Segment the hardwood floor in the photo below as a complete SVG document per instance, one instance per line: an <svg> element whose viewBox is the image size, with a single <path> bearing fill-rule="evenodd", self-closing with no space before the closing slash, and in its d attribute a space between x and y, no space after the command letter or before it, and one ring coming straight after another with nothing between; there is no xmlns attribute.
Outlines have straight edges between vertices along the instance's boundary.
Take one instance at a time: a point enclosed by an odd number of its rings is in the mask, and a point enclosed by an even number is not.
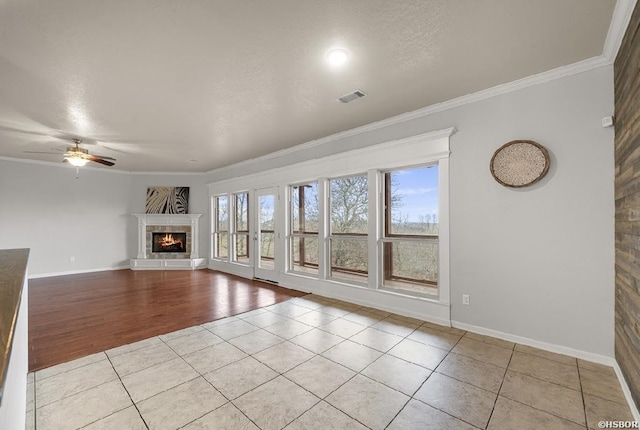
<svg viewBox="0 0 640 430"><path fill-rule="evenodd" d="M34 371L118 346L266 306L306 294L258 281L253 281L222 273L208 270L186 271L142 271L118 270L29 280L29 370Z"/></svg>

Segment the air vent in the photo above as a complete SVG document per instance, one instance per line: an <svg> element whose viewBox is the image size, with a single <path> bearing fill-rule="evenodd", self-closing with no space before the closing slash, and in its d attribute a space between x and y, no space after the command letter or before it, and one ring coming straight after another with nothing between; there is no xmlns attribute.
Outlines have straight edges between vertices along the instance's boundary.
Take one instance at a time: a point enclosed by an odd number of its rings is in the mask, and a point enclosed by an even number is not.
<svg viewBox="0 0 640 430"><path fill-rule="evenodd" d="M344 95L336 99L342 103L348 103L365 96L367 94L360 90L356 90L352 92Z"/></svg>

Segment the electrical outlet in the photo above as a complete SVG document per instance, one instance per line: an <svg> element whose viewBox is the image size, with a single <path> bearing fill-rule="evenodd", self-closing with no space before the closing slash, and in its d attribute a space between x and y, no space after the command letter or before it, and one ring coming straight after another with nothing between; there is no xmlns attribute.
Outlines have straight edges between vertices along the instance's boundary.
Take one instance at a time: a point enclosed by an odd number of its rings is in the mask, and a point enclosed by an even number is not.
<svg viewBox="0 0 640 430"><path fill-rule="evenodd" d="M70 263L74 263L75 262L75 258L76 257L73 256L69 257L69 261Z"/></svg>
<svg viewBox="0 0 640 430"><path fill-rule="evenodd" d="M463 294L462 297L462 301L463 305L469 305L470 303L470 296L467 294Z"/></svg>

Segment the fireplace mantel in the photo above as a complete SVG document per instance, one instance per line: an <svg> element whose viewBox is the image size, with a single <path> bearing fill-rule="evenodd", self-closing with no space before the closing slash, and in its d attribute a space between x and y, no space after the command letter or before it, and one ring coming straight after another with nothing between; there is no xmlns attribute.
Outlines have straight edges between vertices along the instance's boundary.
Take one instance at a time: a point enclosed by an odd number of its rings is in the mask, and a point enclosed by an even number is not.
<svg viewBox="0 0 640 430"><path fill-rule="evenodd" d="M205 267L207 259L199 258L198 244L199 232L199 219L202 214L131 214L138 219L138 249L137 258L131 260L131 269L136 270L150 270L154 269L158 270L175 269L195 269ZM190 248L189 258L152 258L148 255L147 236L147 226L164 226L168 227L181 226L186 226L190 227Z"/></svg>

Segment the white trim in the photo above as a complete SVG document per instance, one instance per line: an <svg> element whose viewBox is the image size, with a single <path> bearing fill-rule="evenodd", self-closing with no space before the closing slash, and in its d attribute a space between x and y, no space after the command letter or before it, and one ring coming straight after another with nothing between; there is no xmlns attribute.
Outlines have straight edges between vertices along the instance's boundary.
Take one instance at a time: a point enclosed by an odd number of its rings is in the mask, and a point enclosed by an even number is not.
<svg viewBox="0 0 640 430"><path fill-rule="evenodd" d="M635 421L640 422L640 413L635 403L628 385L621 369L616 361L613 366L615 372L617 376L620 383L621 387L631 411Z"/></svg>
<svg viewBox="0 0 640 430"><path fill-rule="evenodd" d="M637 0L617 0L615 6L603 50L603 57L607 58L610 62L614 62L620 48L636 4Z"/></svg>
<svg viewBox="0 0 640 430"><path fill-rule="evenodd" d="M85 167L82 169L87 169L135 175L202 175L218 173L265 161L319 146L338 140L354 136L436 113L455 108L460 106L547 82L612 64L618 52L636 4L637 0L617 0L601 55L516 80L421 108L413 111L395 116L337 133L258 157L207 171L181 172L144 172ZM71 167L58 162L52 162L0 156L0 160L12 161L63 167Z"/></svg>
<svg viewBox="0 0 640 430"><path fill-rule="evenodd" d="M286 232L289 197L284 196L290 185L318 181L319 211L327 213L327 173L333 178L366 173L369 179L378 178L378 171L437 163L441 168L440 185L445 191L448 178L447 160L450 154L450 137L456 130L453 127L373 145L368 147L292 164L284 168L268 169L258 173L233 178L207 184L211 199L217 195L232 193L238 190L251 189L254 197L257 193L256 188L277 187L280 198L276 209L285 215L279 218L276 228L277 232ZM370 266L369 284L362 286L325 278L328 258L325 254L328 234L327 226L322 224L318 227L321 246L319 260L319 280L286 272L284 261L287 235L278 235L276 245L281 250L276 257L276 266L279 282L296 290L312 292L386 310L400 314L448 325L450 316L450 307L448 269L448 247L442 245L448 238L446 231L440 235L439 242L443 249L440 259L444 274L439 281L439 298L426 298L403 292L379 288L371 280L372 267ZM378 255L379 207L379 184L369 181L370 221L376 221L376 226L368 225L371 231L368 239L369 263ZM231 262L211 260L208 267L241 276L250 277L248 271L234 267ZM448 200L441 197L439 220L448 214ZM326 224L327 215L323 219Z"/></svg>
<svg viewBox="0 0 640 430"><path fill-rule="evenodd" d="M138 171L131 171L116 169L109 167L91 167L90 164L79 168L81 172L85 170L100 172L137 176L151 175L166 176L203 176L207 174L207 172L160 172ZM47 166L74 170L78 168L67 163L38 160L1 156L0 157L0 161L6 161Z"/></svg>
<svg viewBox="0 0 640 430"><path fill-rule="evenodd" d="M333 141L344 139L427 116L452 109L460 106L516 91L601 67L610 65L613 61L601 55L595 57L519 79L511 82L499 85L428 106L412 111L344 131L251 159L208 171L209 174L217 174L254 164L261 163L290 154L321 146Z"/></svg>
<svg viewBox="0 0 640 430"><path fill-rule="evenodd" d="M463 323L456 321L451 321L451 326L457 328L471 332L509 341L516 343L533 347L551 352L565 355L591 362L613 367L626 400L636 421L640 422L640 414L631 395L631 392L620 368L616 360L612 357L592 353L563 346L539 341L524 337L518 336L503 332Z"/></svg>
<svg viewBox="0 0 640 430"><path fill-rule="evenodd" d="M357 173L364 173L371 168L370 162L362 163L362 153L366 151L366 159L371 159L375 153L385 152L391 154L412 144L419 145L425 142L429 142L434 146L429 152L423 147L418 148L410 157L396 162L391 162L377 166L388 170L397 167L405 167L411 163L418 164L424 163L421 158L413 155L427 152L431 161L449 156L449 138L458 131L454 126L444 129L434 131L372 145L365 148L360 148L334 154L319 158L302 161L289 166L270 169L251 174L208 183L210 195L227 193L223 189L240 181L246 181L245 188L251 188L257 178L263 186L279 185L276 179L271 180L272 177L287 176L287 184L305 183L310 180L315 180L313 170L317 169L319 163L332 164L332 177L346 176ZM291 177L294 169L305 173Z"/></svg>
<svg viewBox="0 0 640 430"><path fill-rule="evenodd" d="M315 294L322 296L341 300L360 305L374 308L426 321L445 326L450 326L449 316L450 312L449 306L428 298L404 294L400 291L394 291L379 289L371 289L366 286L359 286L352 284L342 283L328 280L314 279L302 274L295 274L290 272L281 274L282 287Z"/></svg>
<svg viewBox="0 0 640 430"><path fill-rule="evenodd" d="M213 259L209 259L208 269L215 271L233 275L244 278L249 279L253 279L253 268L250 266L239 264L235 262L230 262L221 260Z"/></svg>
<svg viewBox="0 0 640 430"><path fill-rule="evenodd" d="M451 321L452 327L459 328L468 331L529 346L560 354L566 355L588 361L611 366L615 365L615 359L611 357L554 344L540 341L499 331L460 322L456 321Z"/></svg>
<svg viewBox="0 0 640 430"><path fill-rule="evenodd" d="M181 226L191 226L190 260L195 260L199 259L199 219L202 214L144 214L134 213L133 216L137 218L138 222L138 251L136 259L131 259L132 269L135 260L142 260L147 259L147 242L146 229L148 225L155 226L166 226L170 225ZM141 267L137 265L134 267Z"/></svg>
<svg viewBox="0 0 640 430"><path fill-rule="evenodd" d="M67 163L59 162L52 162L48 161L27 159L10 157L0 156L0 160L4 161L8 161L21 163L41 165L52 167L62 168L67 169L76 170L77 168ZM133 172L128 171L113 169L105 167L104 168L96 167L85 166L78 169L85 170L113 173L129 175Z"/></svg>
<svg viewBox="0 0 640 430"><path fill-rule="evenodd" d="M49 277L65 276L68 275L89 273L107 271L129 269L129 265L120 265L118 266L114 266L102 268L96 268L80 270L69 271L59 272L43 273L39 274L30 274L27 279L35 279Z"/></svg>

